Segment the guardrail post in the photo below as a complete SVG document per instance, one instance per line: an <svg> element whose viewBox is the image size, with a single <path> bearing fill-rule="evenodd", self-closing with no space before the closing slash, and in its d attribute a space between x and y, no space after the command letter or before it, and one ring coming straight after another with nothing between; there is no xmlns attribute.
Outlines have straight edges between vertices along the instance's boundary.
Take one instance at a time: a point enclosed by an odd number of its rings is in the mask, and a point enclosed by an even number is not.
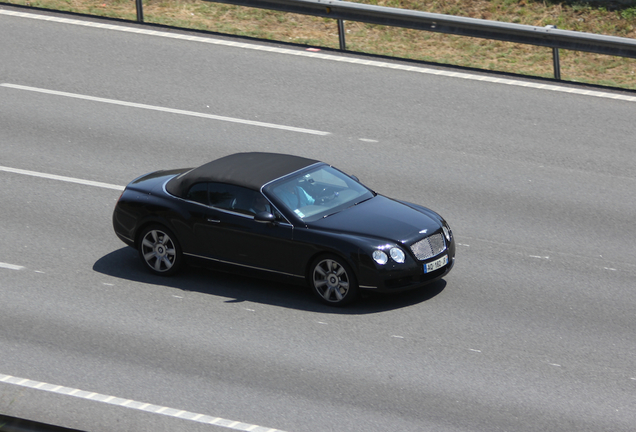
<svg viewBox="0 0 636 432"><path fill-rule="evenodd" d="M340 50L345 51L346 49L345 32L344 25L344 21L340 19L337 20L338 24L338 28L339 40Z"/></svg>
<svg viewBox="0 0 636 432"><path fill-rule="evenodd" d="M138 22L142 23L144 22L143 17L143 9L142 0L136 0L137 21Z"/></svg>
<svg viewBox="0 0 636 432"><path fill-rule="evenodd" d="M561 80L560 67L559 49L557 48L553 48L553 60L554 78L557 80ZM546 28L552 28L556 29L557 27L554 25L547 25Z"/></svg>
<svg viewBox="0 0 636 432"><path fill-rule="evenodd" d="M559 49L557 48L553 48L553 55L554 75L556 80L561 80L560 67Z"/></svg>
<svg viewBox="0 0 636 432"><path fill-rule="evenodd" d="M338 30L339 38L340 50L346 50L345 32L343 20L339 19L338 22Z"/></svg>

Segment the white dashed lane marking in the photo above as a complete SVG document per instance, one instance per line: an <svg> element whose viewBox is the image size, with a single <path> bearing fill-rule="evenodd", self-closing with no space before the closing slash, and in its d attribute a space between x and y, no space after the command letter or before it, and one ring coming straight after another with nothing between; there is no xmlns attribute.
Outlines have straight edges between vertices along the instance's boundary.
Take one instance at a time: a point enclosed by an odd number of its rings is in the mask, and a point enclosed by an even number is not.
<svg viewBox="0 0 636 432"><path fill-rule="evenodd" d="M8 375L0 374L0 382L57 394L75 397L116 406L153 413L195 422L219 426L234 430L257 432L284 432L277 429L270 428L212 416L185 411L168 407L160 406L102 394L41 382L31 380Z"/></svg>
<svg viewBox="0 0 636 432"><path fill-rule="evenodd" d="M13 270L21 270L25 268L25 267L17 265L10 264L6 263L0 262L0 268L8 269Z"/></svg>
<svg viewBox="0 0 636 432"><path fill-rule="evenodd" d="M124 190L124 186L115 185L106 183L99 182L68 177L26 170L0 166L0 171L8 172L18 174L26 175L43 178L54 180L63 181L73 183L104 188L117 190L122 191Z"/></svg>
<svg viewBox="0 0 636 432"><path fill-rule="evenodd" d="M317 135L328 135L331 133L327 132L270 123L234 118L223 116L170 108L137 103L105 98L91 96L54 90L32 87L8 83L2 83L0 86L12 89L65 97L122 106L189 116L242 124L303 133Z"/></svg>

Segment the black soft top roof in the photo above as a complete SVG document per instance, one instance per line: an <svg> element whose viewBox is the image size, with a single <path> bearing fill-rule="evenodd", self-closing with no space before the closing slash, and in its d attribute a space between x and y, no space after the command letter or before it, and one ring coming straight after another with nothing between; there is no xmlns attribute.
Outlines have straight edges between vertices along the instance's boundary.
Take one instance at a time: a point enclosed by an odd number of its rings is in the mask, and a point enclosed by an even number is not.
<svg viewBox="0 0 636 432"><path fill-rule="evenodd" d="M237 153L210 162L181 174L168 182L165 187L169 193L183 198L193 184L203 182L217 182L233 184L253 189L258 190L266 183L319 162L315 160L292 155L272 153L254 152L250 153Z"/></svg>

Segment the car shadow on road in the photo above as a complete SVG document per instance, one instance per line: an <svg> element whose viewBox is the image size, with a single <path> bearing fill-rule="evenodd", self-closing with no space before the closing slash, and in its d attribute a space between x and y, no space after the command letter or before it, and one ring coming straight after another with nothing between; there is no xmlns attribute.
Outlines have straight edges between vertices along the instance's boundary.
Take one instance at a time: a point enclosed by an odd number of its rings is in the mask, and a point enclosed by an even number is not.
<svg viewBox="0 0 636 432"><path fill-rule="evenodd" d="M165 277L154 275L145 269L138 256L137 251L129 247L123 247L100 258L93 266L93 270L102 274L139 283L164 286L185 291L202 293L227 298L226 303L252 302L313 312L349 315L378 313L399 309L428 301L442 292L447 284L443 279L422 288L393 295L367 294L353 304L345 307L335 307L323 304L314 298L307 287L279 281L260 279L246 275L240 275L211 270L197 267L187 266L175 276Z"/></svg>

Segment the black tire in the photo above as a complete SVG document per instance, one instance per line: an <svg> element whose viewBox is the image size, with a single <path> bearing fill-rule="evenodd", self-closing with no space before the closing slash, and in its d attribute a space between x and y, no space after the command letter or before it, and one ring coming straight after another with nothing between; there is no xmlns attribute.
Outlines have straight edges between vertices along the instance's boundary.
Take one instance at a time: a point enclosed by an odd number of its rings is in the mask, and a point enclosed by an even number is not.
<svg viewBox="0 0 636 432"><path fill-rule="evenodd" d="M182 251L176 236L168 229L161 225L150 225L142 230L139 239L138 250L140 258L147 268L154 274L165 276L173 275L179 270L182 260Z"/></svg>
<svg viewBox="0 0 636 432"><path fill-rule="evenodd" d="M358 296L358 284L354 273L343 259L334 255L323 255L314 260L309 268L308 280L311 290L318 298L323 303L335 306L341 306L352 303Z"/></svg>

